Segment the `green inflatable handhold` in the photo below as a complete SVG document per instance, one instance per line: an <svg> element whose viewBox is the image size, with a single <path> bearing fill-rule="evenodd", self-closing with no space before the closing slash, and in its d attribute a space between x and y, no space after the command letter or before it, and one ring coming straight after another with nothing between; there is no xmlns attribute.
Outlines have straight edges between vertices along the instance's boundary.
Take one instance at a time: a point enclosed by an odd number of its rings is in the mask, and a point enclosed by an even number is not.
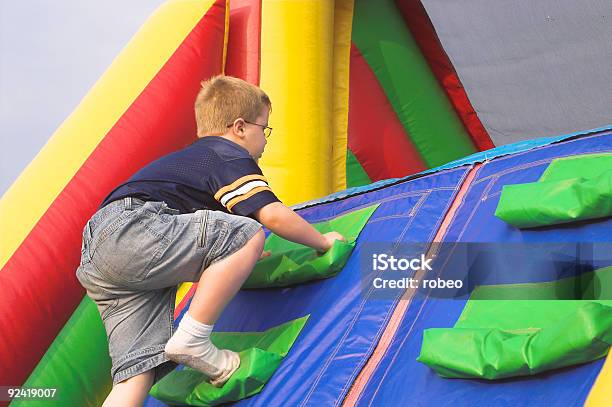
<svg viewBox="0 0 612 407"><path fill-rule="evenodd" d="M417 360L431 367L441 376L451 378L475 378L494 379L535 374L552 369L588 362L606 356L612 341L612 266L579 276L546 283L520 284L476 287L454 328L434 328L425 330L420 356Z"/></svg>
<svg viewBox="0 0 612 407"><path fill-rule="evenodd" d="M239 400L251 396L260 392L266 383L272 376L294 343L305 324L309 316L305 316L270 329L264 332L247 332L213 333L211 339L217 347L239 352L241 363L238 369L223 386L219 388L208 383L208 379L203 373L187 367L181 370L176 370L167 375L152 387L150 394L164 403L197 406L211 406Z"/></svg>
<svg viewBox="0 0 612 407"><path fill-rule="evenodd" d="M612 169L612 153L604 153L600 154L594 154L580 155L554 159L546 169L539 180L540 182L549 181L556 181L574 178L582 178L587 179L596 177L607 171Z"/></svg>
<svg viewBox="0 0 612 407"><path fill-rule="evenodd" d="M591 155L553 160L539 181L535 183L508 185L504 186L495 214L499 218L518 228L526 228L544 226L604 217L612 216L612 154L591 154Z"/></svg>
<svg viewBox="0 0 612 407"><path fill-rule="evenodd" d="M378 205L373 205L347 214L331 220L312 225L322 233L336 231L342 234L347 240L346 242L336 241L331 249L323 254L319 254L312 248L285 240L273 234L266 239L265 249L270 251L272 255L259 261L242 288L258 288L281 287L332 277L342 270L354 247L357 237Z"/></svg>

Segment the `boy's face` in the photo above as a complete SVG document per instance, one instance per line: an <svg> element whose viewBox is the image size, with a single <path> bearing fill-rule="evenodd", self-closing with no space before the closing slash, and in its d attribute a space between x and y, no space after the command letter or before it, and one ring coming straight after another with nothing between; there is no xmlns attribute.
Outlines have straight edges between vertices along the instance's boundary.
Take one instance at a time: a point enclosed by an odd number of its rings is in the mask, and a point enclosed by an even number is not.
<svg viewBox="0 0 612 407"><path fill-rule="evenodd" d="M258 161L261 157L264 151L267 141L264 132L264 128L268 126L269 114L269 107L265 107L261 110L260 114L253 123L244 122L243 133L241 138L243 142L242 145L248 151L255 161Z"/></svg>

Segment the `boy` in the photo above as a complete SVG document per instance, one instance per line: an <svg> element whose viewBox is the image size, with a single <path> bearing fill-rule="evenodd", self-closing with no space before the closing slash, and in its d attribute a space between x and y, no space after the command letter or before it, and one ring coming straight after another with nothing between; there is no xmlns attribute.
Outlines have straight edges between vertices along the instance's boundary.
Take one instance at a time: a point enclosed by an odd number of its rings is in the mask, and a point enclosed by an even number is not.
<svg viewBox="0 0 612 407"><path fill-rule="evenodd" d="M180 363L206 373L214 386L222 386L241 364L238 354L229 350L216 348L210 340L211 331L220 314L248 277L256 261L263 256L264 235L260 223L283 238L312 247L321 252L327 251L335 240L345 240L340 234L333 232L322 235L298 215L281 203L271 190L257 163L262 154L271 131L268 120L271 104L267 95L260 89L237 78L218 76L204 82L195 102L198 140L190 146L161 158L144 167L109 195L84 228L81 266L77 269L77 277L97 305L107 333L112 366L113 388L103 405L140 406L153 384ZM173 315L177 284L187 281L200 282L193 299L177 330L173 333Z"/></svg>

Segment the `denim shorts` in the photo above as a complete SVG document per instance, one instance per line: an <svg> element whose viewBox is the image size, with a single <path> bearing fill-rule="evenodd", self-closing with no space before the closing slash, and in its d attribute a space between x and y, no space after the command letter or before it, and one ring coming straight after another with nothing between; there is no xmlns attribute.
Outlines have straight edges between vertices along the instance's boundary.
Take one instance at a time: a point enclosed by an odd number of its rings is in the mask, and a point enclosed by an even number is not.
<svg viewBox="0 0 612 407"><path fill-rule="evenodd" d="M111 374L114 384L155 368L155 382L177 366L164 356L164 348L173 333L174 309L177 285L183 282L197 282L203 272L209 265L226 257L244 246L262 227L258 222L246 217L232 215L217 211L201 210L187 214L180 214L162 202L146 202L128 197L111 203L97 211L84 227L81 261L76 273L79 281L96 304L106 331L112 363Z"/></svg>

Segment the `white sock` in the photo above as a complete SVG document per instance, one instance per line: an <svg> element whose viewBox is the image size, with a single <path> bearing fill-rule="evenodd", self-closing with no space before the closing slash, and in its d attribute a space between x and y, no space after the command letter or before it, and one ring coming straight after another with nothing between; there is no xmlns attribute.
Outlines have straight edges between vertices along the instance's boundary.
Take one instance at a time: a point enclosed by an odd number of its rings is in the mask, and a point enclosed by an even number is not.
<svg viewBox="0 0 612 407"><path fill-rule="evenodd" d="M213 329L213 325L206 325L194 319L187 313L185 313L176 331L165 346L165 352L168 358L178 363L184 364L205 374L211 379L211 384L221 387L237 369L240 364L240 359L238 353L225 349L218 349L210 340L210 335Z"/></svg>

